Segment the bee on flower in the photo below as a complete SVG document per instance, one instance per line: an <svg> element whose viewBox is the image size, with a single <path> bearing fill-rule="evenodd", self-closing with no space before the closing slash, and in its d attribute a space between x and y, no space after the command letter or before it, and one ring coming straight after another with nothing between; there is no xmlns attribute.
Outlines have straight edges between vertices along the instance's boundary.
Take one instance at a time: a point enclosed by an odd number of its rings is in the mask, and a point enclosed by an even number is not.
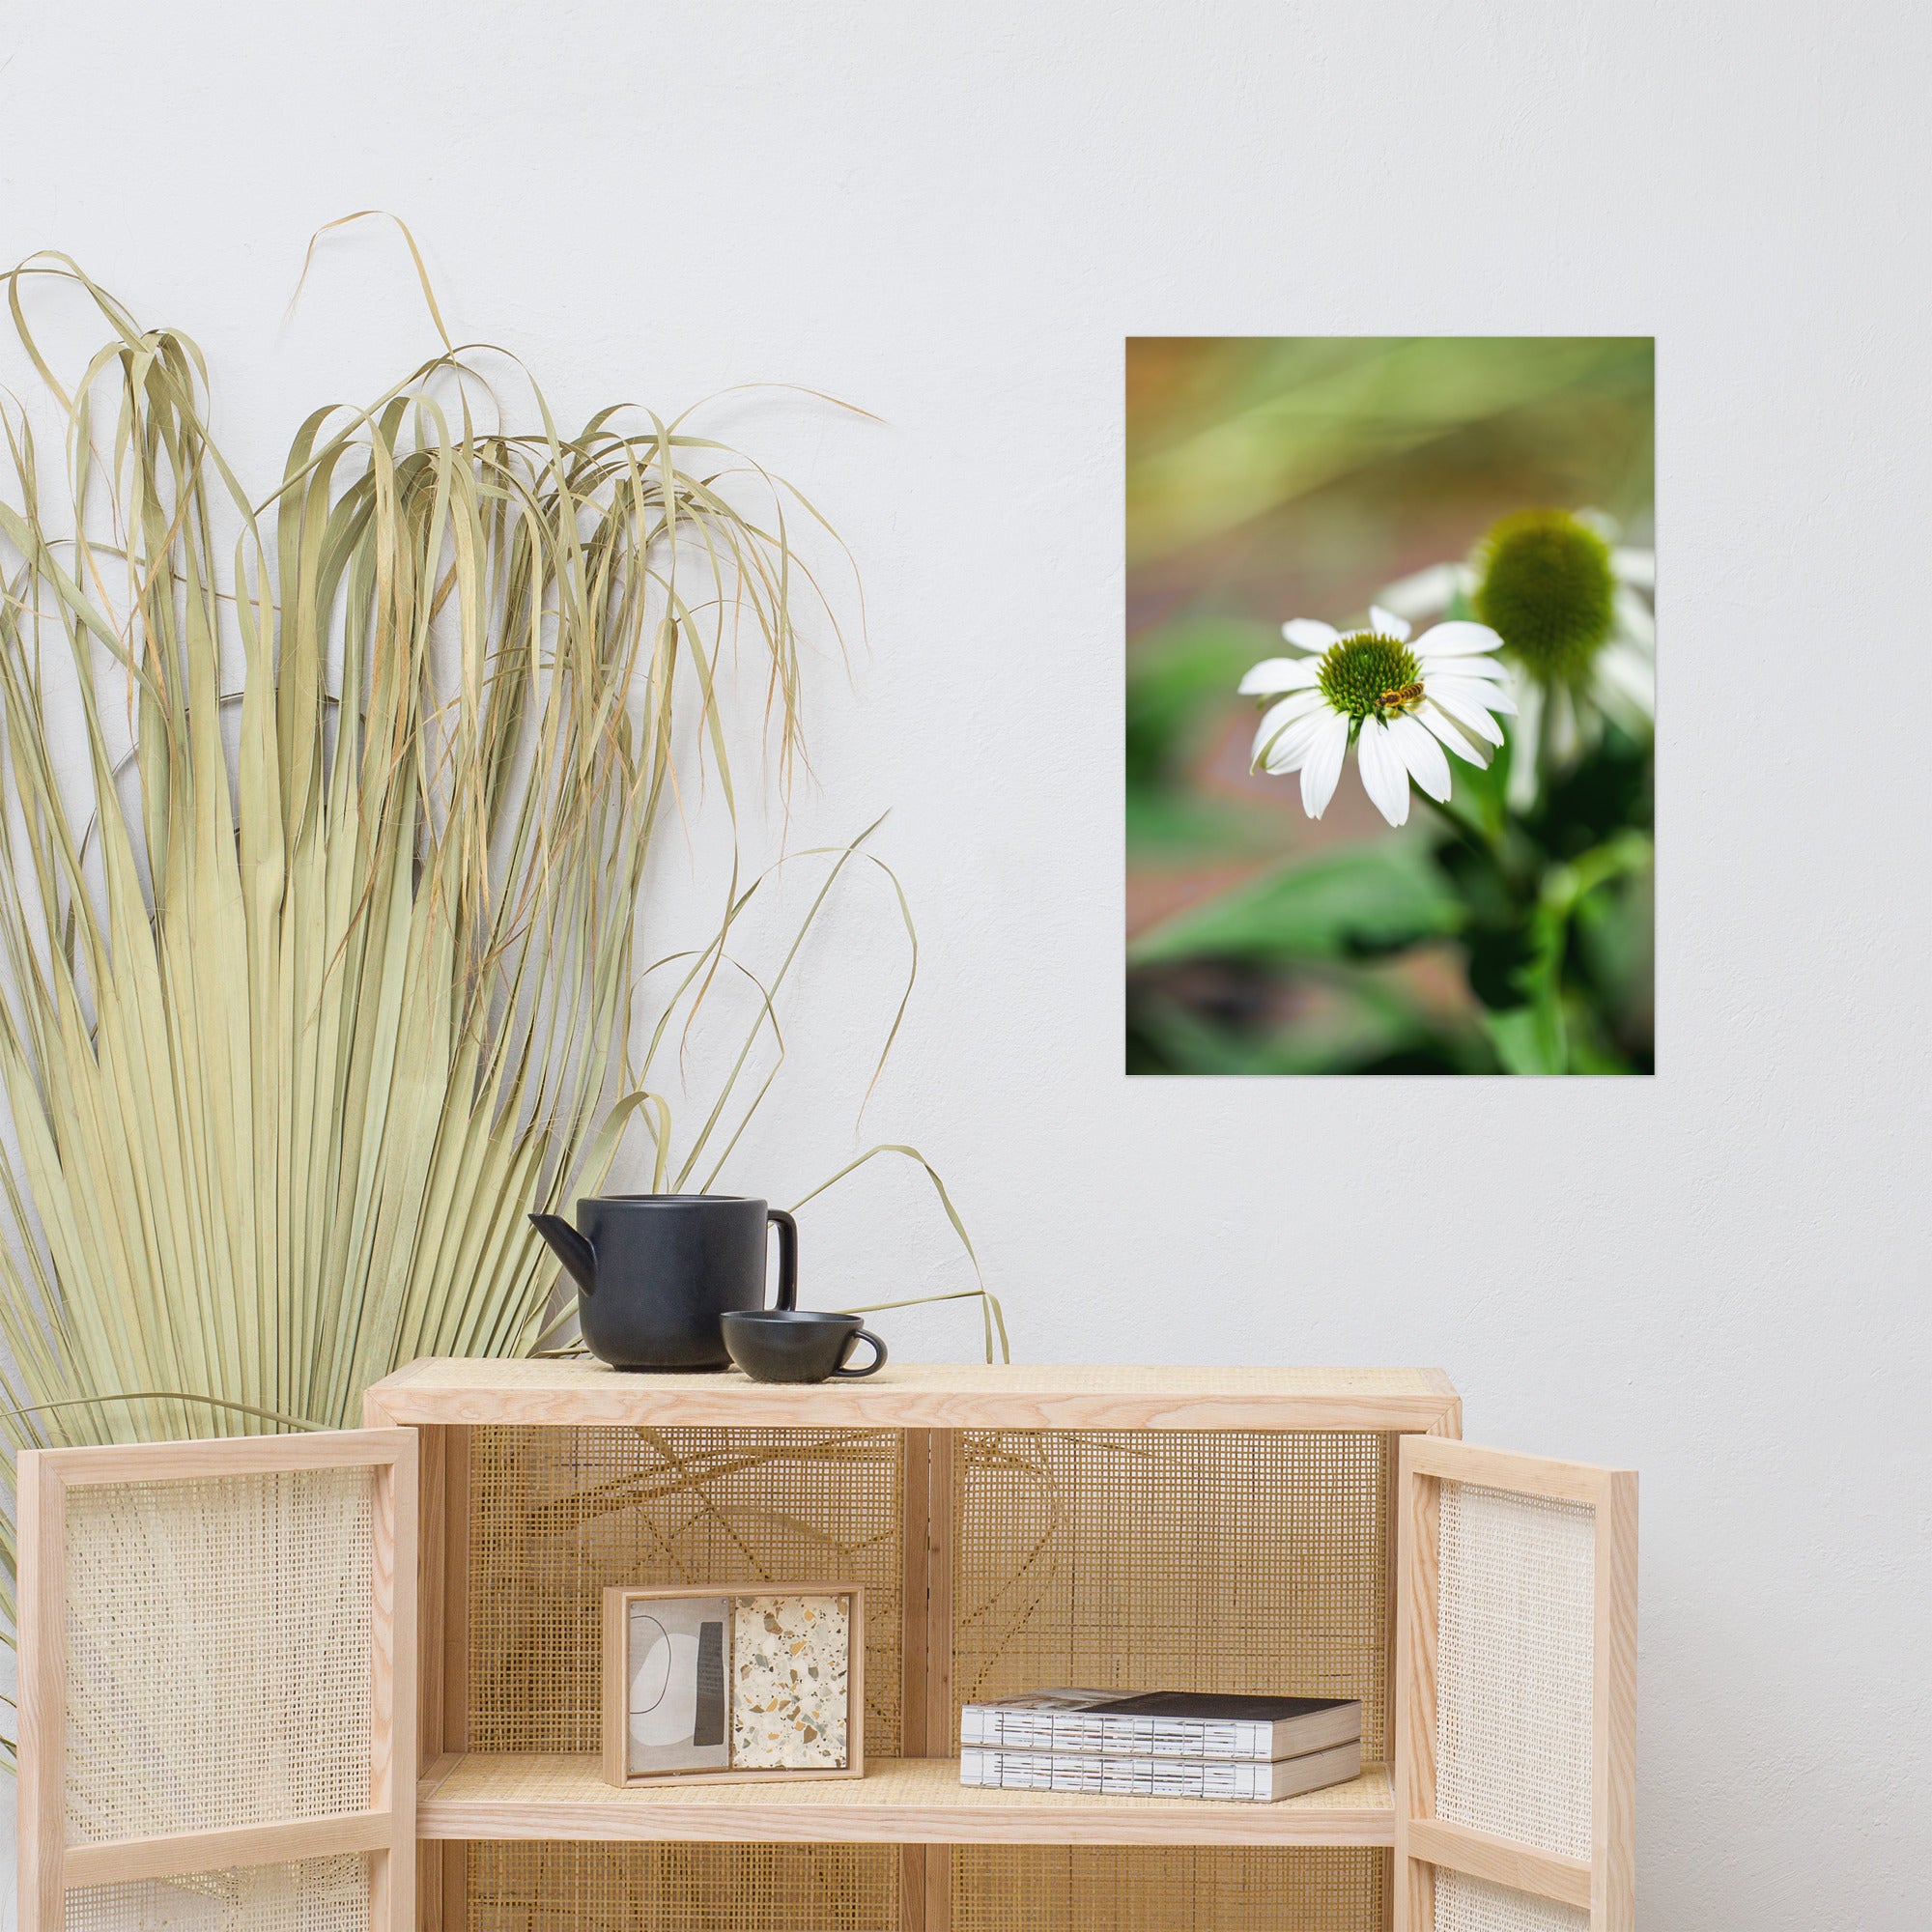
<svg viewBox="0 0 1932 1932"><path fill-rule="evenodd" d="M1255 738L1252 767L1277 776L1299 772L1303 810L1319 820L1334 794L1348 752L1354 747L1364 789L1391 827L1403 825L1408 816L1411 781L1438 803L1452 795L1448 753L1481 768L1505 738L1496 719L1518 709L1506 688L1507 672L1494 655L1502 639L1485 623L1446 621L1412 639L1410 623L1390 610L1372 606L1368 626L1345 634L1318 619L1296 618L1283 625L1283 639L1301 656L1271 658L1253 667L1239 682L1239 693L1269 702Z"/></svg>

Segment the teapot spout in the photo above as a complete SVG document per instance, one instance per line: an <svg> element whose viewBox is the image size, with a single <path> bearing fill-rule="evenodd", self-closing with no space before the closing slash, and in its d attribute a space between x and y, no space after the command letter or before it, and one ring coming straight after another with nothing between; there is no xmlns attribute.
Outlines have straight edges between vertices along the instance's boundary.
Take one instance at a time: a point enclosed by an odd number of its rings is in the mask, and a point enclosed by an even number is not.
<svg viewBox="0 0 1932 1932"><path fill-rule="evenodd" d="M550 1213L531 1213L527 1217L538 1233L554 1253L586 1296L594 1293L596 1259L594 1246L563 1218Z"/></svg>

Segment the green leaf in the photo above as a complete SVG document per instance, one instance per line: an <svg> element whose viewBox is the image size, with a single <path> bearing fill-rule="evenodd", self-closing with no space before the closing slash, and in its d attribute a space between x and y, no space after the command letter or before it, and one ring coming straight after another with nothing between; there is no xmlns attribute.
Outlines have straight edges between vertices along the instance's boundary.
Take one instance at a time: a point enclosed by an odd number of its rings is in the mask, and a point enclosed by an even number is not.
<svg viewBox="0 0 1932 1932"><path fill-rule="evenodd" d="M1138 641L1128 657L1125 714L1126 769L1129 785L1153 785L1173 777L1196 749L1200 733L1214 718L1224 718L1238 701L1236 689L1243 673L1256 663L1281 651L1278 634L1258 623L1234 618L1197 618L1170 625Z"/></svg>
<svg viewBox="0 0 1932 1932"><path fill-rule="evenodd" d="M1204 855L1225 860L1231 856L1265 857L1279 835L1270 827L1219 801L1191 796L1181 790L1144 785L1129 785L1125 801L1126 844L1134 859L1164 863Z"/></svg>
<svg viewBox="0 0 1932 1932"><path fill-rule="evenodd" d="M1558 859L1576 859L1627 829L1648 830L1652 820L1653 751L1649 744L1638 744L1613 724L1576 766L1551 781L1546 796L1526 823L1529 831L1543 848Z"/></svg>
<svg viewBox="0 0 1932 1932"><path fill-rule="evenodd" d="M1487 1028L1505 1071L1512 1074L1559 1074L1568 1071L1559 1021L1553 1028L1554 1002L1541 1002L1486 1013Z"/></svg>
<svg viewBox="0 0 1932 1932"><path fill-rule="evenodd" d="M1402 949L1426 939L1455 934L1462 922L1461 906L1423 844L1412 840L1378 838L1300 862L1187 911L1145 935L1129 952L1129 964L1140 965L1197 956L1219 956L1264 962L1361 957Z"/></svg>
<svg viewBox="0 0 1932 1932"><path fill-rule="evenodd" d="M1527 924L1527 954L1510 977L1523 1004L1501 1002L1482 973L1472 973L1472 985L1492 1005L1488 1019L1499 1057L1512 1072L1565 1073L1573 1070L1572 1023L1566 1003L1573 991L1566 983L1572 923L1593 894L1651 866L1654 851L1643 833L1626 830L1581 856L1575 864L1552 867L1543 875L1538 902ZM1605 1062L1594 1050L1588 1058L1598 1066Z"/></svg>

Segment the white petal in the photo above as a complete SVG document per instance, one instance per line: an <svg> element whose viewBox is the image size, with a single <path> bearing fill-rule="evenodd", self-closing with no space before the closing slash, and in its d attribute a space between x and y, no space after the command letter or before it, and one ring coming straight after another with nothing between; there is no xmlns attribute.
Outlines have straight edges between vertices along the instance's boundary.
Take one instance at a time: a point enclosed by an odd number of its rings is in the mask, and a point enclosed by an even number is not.
<svg viewBox="0 0 1932 1932"><path fill-rule="evenodd" d="M1488 679L1463 678L1460 673L1445 674L1439 671L1435 676L1425 680L1425 688L1432 696L1444 692L1465 704L1474 704L1492 712L1511 714L1517 709L1511 687L1517 680L1501 683Z"/></svg>
<svg viewBox="0 0 1932 1932"><path fill-rule="evenodd" d="M1606 695L1624 699L1638 710L1644 722L1654 720L1656 705L1654 662L1633 646L1613 643L1601 651L1594 668L1594 680L1601 702Z"/></svg>
<svg viewBox="0 0 1932 1932"><path fill-rule="evenodd" d="M1553 759L1560 763L1571 759L1578 749L1579 737L1575 706L1568 687L1557 683L1548 694L1546 720L1546 741Z"/></svg>
<svg viewBox="0 0 1932 1932"><path fill-rule="evenodd" d="M1494 653L1502 648L1502 640L1498 634L1487 626L1464 619L1435 625L1414 641L1418 656L1464 656Z"/></svg>
<svg viewBox="0 0 1932 1932"><path fill-rule="evenodd" d="M1311 819L1320 819L1332 797L1340 776L1348 742L1348 719L1336 714L1324 724L1312 743L1301 769L1301 793L1305 812Z"/></svg>
<svg viewBox="0 0 1932 1932"><path fill-rule="evenodd" d="M1272 658L1256 665L1243 676L1238 687L1239 694L1245 696L1269 696L1306 689L1315 683L1319 675L1320 660L1306 659Z"/></svg>
<svg viewBox="0 0 1932 1932"><path fill-rule="evenodd" d="M1364 719L1357 743L1358 759L1364 788L1390 826L1401 826L1407 819L1409 805L1408 770L1392 743L1388 727L1374 716Z"/></svg>
<svg viewBox="0 0 1932 1932"><path fill-rule="evenodd" d="M1318 718L1306 721L1292 727L1268 758L1263 769L1271 777L1291 776L1304 768L1313 746L1321 734L1325 721Z"/></svg>
<svg viewBox="0 0 1932 1932"><path fill-rule="evenodd" d="M1426 682L1426 693L1440 701L1452 716L1461 717L1472 708L1488 713L1513 715L1518 709L1517 696L1506 687L1485 680L1466 680L1439 675ZM1517 680L1517 691L1530 680Z"/></svg>
<svg viewBox="0 0 1932 1932"><path fill-rule="evenodd" d="M1332 714L1325 705L1319 705L1282 723L1264 751L1257 753L1257 760L1269 775L1281 776L1299 769L1313 741Z"/></svg>
<svg viewBox="0 0 1932 1932"><path fill-rule="evenodd" d="M1320 693L1294 693L1269 708L1264 715L1257 729L1251 753L1251 768L1259 767L1275 747L1287 728L1313 713L1325 711L1328 707Z"/></svg>
<svg viewBox="0 0 1932 1932"><path fill-rule="evenodd" d="M1379 606L1372 605L1370 609L1370 622L1372 631L1377 634L1392 638L1399 641L1406 641L1410 635L1410 626L1406 619Z"/></svg>
<svg viewBox="0 0 1932 1932"><path fill-rule="evenodd" d="M1538 790L1540 739L1544 699L1542 686L1532 680L1524 680L1521 714L1515 738L1514 753L1507 782L1508 803L1520 812L1534 802Z"/></svg>
<svg viewBox="0 0 1932 1932"><path fill-rule="evenodd" d="M1286 641L1303 650L1316 653L1323 652L1336 640L1338 634L1335 628L1319 620L1297 618L1282 624L1282 636Z"/></svg>
<svg viewBox="0 0 1932 1932"><path fill-rule="evenodd" d="M1646 589L1654 589L1656 578L1656 562L1654 550L1631 548L1612 549L1610 561L1613 574L1620 582Z"/></svg>
<svg viewBox="0 0 1932 1932"><path fill-rule="evenodd" d="M1379 593L1382 607L1408 619L1436 613L1447 608L1459 592L1465 593L1474 588L1474 574L1465 563L1439 563L1422 569L1387 586Z"/></svg>
<svg viewBox="0 0 1932 1932"><path fill-rule="evenodd" d="M1655 619L1648 606L1632 590L1620 587L1614 594L1613 607L1618 624L1625 635L1644 649L1655 651Z"/></svg>
<svg viewBox="0 0 1932 1932"><path fill-rule="evenodd" d="M1502 731L1490 715L1492 709L1514 709L1514 703L1490 687L1438 678L1429 682L1426 688L1429 700L1438 705L1455 722L1494 745L1503 744Z"/></svg>
<svg viewBox="0 0 1932 1932"><path fill-rule="evenodd" d="M1474 680L1479 679L1506 685L1511 679L1508 668L1493 658L1478 656L1460 657L1419 657L1420 671L1425 683L1433 675Z"/></svg>
<svg viewBox="0 0 1932 1932"><path fill-rule="evenodd" d="M1487 766L1487 756L1462 736L1443 712L1430 700L1426 699L1414 715L1445 747L1465 761L1482 768Z"/></svg>
<svg viewBox="0 0 1932 1932"><path fill-rule="evenodd" d="M1584 507L1572 513L1573 520L1596 535L1606 545L1614 544L1621 531L1621 525L1614 517L1598 508Z"/></svg>
<svg viewBox="0 0 1932 1932"><path fill-rule="evenodd" d="M1446 802L1451 792L1451 774L1441 748L1426 728L1412 716L1400 716L1389 723L1390 741L1416 784L1428 795L1439 802Z"/></svg>

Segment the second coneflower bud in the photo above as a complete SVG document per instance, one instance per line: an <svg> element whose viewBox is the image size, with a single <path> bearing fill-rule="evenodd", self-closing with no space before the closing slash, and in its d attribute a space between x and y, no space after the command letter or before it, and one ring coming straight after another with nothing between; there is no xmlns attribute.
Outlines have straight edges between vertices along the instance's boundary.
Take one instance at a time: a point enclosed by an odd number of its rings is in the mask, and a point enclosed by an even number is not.
<svg viewBox="0 0 1932 1932"><path fill-rule="evenodd" d="M1540 683L1577 686L1584 682L1615 621L1616 582L1609 550L1603 538L1575 516L1561 510L1529 510L1503 518L1488 533L1475 559L1479 575L1472 598L1478 617L1498 635L1504 647Z"/></svg>

